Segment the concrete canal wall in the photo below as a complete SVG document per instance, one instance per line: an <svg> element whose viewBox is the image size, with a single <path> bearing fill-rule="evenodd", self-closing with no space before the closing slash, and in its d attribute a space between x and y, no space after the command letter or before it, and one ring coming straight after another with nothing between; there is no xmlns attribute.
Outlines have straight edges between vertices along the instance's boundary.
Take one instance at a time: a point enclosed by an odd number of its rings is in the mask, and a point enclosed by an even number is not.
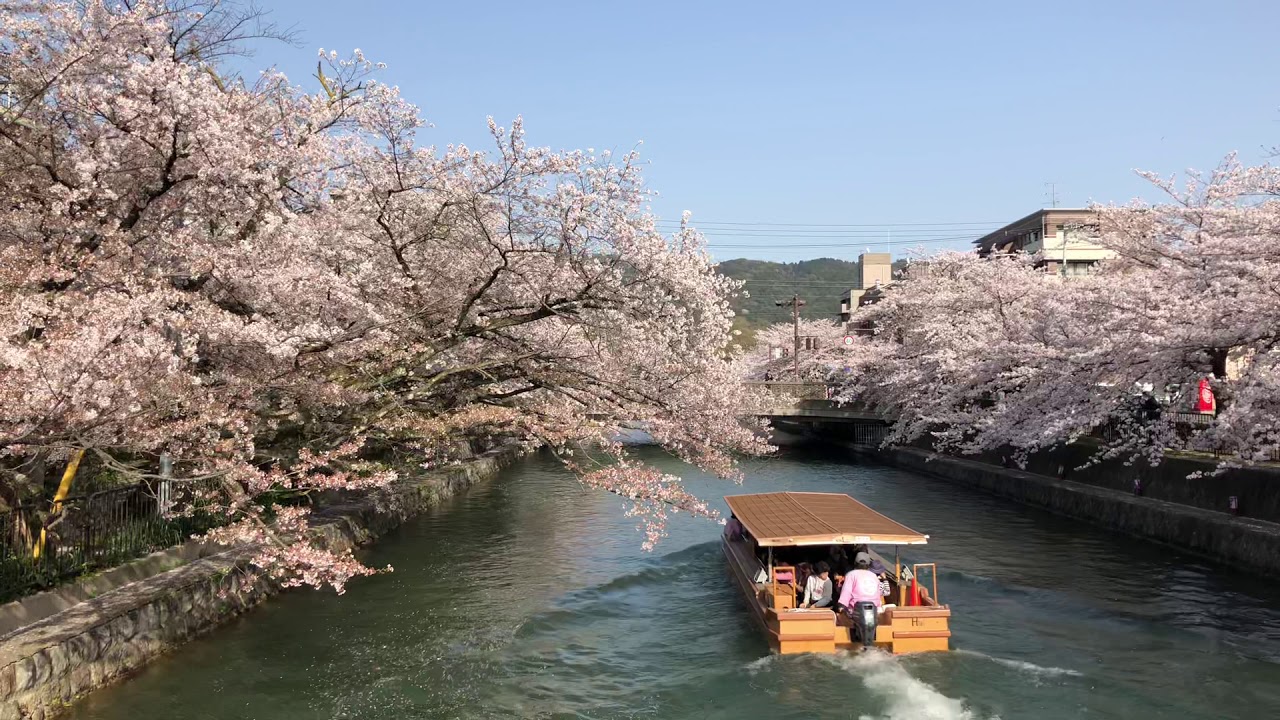
<svg viewBox="0 0 1280 720"><path fill-rule="evenodd" d="M1026 504L1182 549L1239 568L1280 578L1280 524L1250 517L1239 517L1215 510L1167 501L1146 495L1138 497L1129 492L1073 480L1065 480L979 461L938 454L925 449L908 447L877 451L860 451L898 467L967 485ZM1216 478L1207 478L1197 482L1212 483Z"/></svg>
<svg viewBox="0 0 1280 720"><path fill-rule="evenodd" d="M250 549L217 550L192 544L158 553L102 575L0 607L0 677L0 720L51 718L75 698L126 676L156 657L251 608L278 590L271 582L246 572ZM327 548L340 551L363 544L473 484L491 477L519 453L512 447L485 451L456 466L399 482L388 497L331 503L315 513L315 525Z"/></svg>
<svg viewBox="0 0 1280 720"><path fill-rule="evenodd" d="M1030 456L1024 469L1036 475L1062 478L1131 495L1134 479L1141 481L1143 497L1220 512L1230 512L1231 497L1235 497L1240 514L1251 518L1280 523L1280 469L1267 467L1234 468L1215 475L1216 462L1210 458L1169 454L1155 467L1140 460L1129 466L1120 459L1105 460L1085 467L1100 447L1092 442L1084 441ZM973 458L994 465L1001 465L1003 457L1012 456L1012 449L1006 452L988 452Z"/></svg>

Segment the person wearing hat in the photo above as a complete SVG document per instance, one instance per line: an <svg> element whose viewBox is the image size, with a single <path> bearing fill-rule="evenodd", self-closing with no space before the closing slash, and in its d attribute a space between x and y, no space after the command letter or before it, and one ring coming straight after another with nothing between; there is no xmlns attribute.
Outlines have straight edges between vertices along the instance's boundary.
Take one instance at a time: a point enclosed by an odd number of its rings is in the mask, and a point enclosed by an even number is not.
<svg viewBox="0 0 1280 720"><path fill-rule="evenodd" d="M855 557L854 564L856 568L845 576L838 602L838 609L848 613L851 607L859 602L872 602L876 608L880 608L883 603L880 580L870 569L871 563L870 554L860 551Z"/></svg>
<svg viewBox="0 0 1280 720"><path fill-rule="evenodd" d="M855 565L865 562L870 572L877 576L879 582L881 597L888 597L891 593L891 586L887 577L887 570L883 564L876 558L864 551L859 551L855 557Z"/></svg>
<svg viewBox="0 0 1280 720"><path fill-rule="evenodd" d="M855 567L859 561L865 559L869 569L873 574L880 575L886 574L887 570L878 558L872 557L864 544L864 546L859 546L859 550L855 556Z"/></svg>

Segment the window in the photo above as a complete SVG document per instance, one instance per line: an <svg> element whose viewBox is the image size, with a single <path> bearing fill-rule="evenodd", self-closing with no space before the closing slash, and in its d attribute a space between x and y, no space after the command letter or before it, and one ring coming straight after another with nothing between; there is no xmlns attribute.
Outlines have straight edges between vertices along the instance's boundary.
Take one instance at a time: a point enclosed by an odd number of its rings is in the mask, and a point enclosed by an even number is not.
<svg viewBox="0 0 1280 720"><path fill-rule="evenodd" d="M1092 262L1070 261L1066 263L1066 276L1084 276L1090 274L1093 264Z"/></svg>

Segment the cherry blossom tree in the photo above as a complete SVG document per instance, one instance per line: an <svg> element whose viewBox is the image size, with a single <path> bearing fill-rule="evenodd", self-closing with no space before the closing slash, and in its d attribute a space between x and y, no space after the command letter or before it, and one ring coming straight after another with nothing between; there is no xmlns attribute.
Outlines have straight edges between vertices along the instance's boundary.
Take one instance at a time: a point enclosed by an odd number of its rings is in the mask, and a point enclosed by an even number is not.
<svg viewBox="0 0 1280 720"><path fill-rule="evenodd" d="M1178 384L1193 391L1200 378L1210 377L1220 402L1214 422L1186 442L1192 448L1216 450L1244 463L1265 459L1280 449L1280 386L1276 385L1280 318L1280 171L1269 165L1245 167L1232 155L1211 173L1190 172L1183 183L1148 173L1142 174L1167 198L1161 203L1098 208L1103 233L1101 242L1118 254L1098 280L1114 289L1096 299L1112 319L1106 333L1116 346L1131 338L1128 348L1116 348L1119 369L1136 382Z"/></svg>
<svg viewBox="0 0 1280 720"><path fill-rule="evenodd" d="M1158 463L1167 447L1212 450L1230 455L1235 463L1268 458L1280 445L1276 398L1277 288L1280 259L1275 250L1279 220L1276 171L1269 167L1245 168L1232 158L1210 175L1193 174L1185 185L1148 176L1169 199L1166 203L1097 207L1102 243L1118 254L1087 277L1066 279L1038 270L1035 257L980 258L967 254L943 254L911 269L882 302L859 313L877 329L864 356L874 358L839 392L840 399L873 402L896 419L892 441L904 442L928 435L942 449L968 453L1011 447L1018 456L1080 438L1103 426L1112 429L1099 457L1143 458ZM1179 429L1173 411L1188 409L1184 395L1204 377L1211 377L1220 399L1218 415L1207 425Z"/></svg>
<svg viewBox="0 0 1280 720"><path fill-rule="evenodd" d="M1042 420L1022 416L1042 396L1054 397L1061 379L1071 373L1063 361L1063 341L1074 334L1074 314L1063 312L1061 302L1069 302L1075 294L1063 292L1062 281L1033 267L1034 258L983 259L969 253L942 253L923 264L913 264L880 302L859 310L859 320L873 326L875 335L858 339L867 345L858 355L867 359L837 396L842 401L858 400L876 406L895 420L890 440L904 443L929 434L942 449L973 453L1007 444L1032 449L1056 442L1078 430L1070 421L1061 431L1049 429Z"/></svg>
<svg viewBox="0 0 1280 720"><path fill-rule="evenodd" d="M0 137L0 458L12 479L86 450L95 461L131 478L156 479L159 455L174 457L181 476L219 478L227 490L224 510L235 520L214 538L260 542L257 565L284 582L336 586L368 569L304 543L305 508L263 506L261 496L385 488L399 471L446 461L450 437L491 433L551 447L592 485L630 498L652 544L670 510L712 514L671 478L632 461L611 438L628 423L644 422L655 439L683 459L732 479L734 454L768 449L737 417L747 399L729 332L736 283L715 273L700 236L689 227L669 237L657 231L634 154L619 157L529 147L519 120L508 131L490 122L496 151L419 145L420 115L358 50L349 59L322 52L311 94L271 71L251 82L226 76L217 61L258 30L254 17L217 2L39 0L0 5L0 76L5 82ZM600 446L609 459L581 451Z"/></svg>
<svg viewBox="0 0 1280 720"><path fill-rule="evenodd" d="M748 378L754 380L764 380L766 375L783 381L796 381L794 350L797 329L800 339L799 382L824 382L835 371L843 369L847 354L843 342L845 334L844 327L835 321L801 319L797 326L791 322L773 324L757 333L755 345L748 355Z"/></svg>

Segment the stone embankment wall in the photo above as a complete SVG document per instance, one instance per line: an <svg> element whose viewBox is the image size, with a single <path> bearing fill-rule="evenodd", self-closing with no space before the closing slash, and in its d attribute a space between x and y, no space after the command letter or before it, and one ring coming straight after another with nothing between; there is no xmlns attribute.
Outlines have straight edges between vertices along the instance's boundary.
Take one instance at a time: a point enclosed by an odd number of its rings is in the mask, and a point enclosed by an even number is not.
<svg viewBox="0 0 1280 720"><path fill-rule="evenodd" d="M1239 568L1280 578L1280 524L1169 501L1069 479L1065 480L979 461L937 454L927 450L909 447L867 452L896 466L967 485L1030 505L1182 549Z"/></svg>
<svg viewBox="0 0 1280 720"><path fill-rule="evenodd" d="M0 608L0 648L0 720L51 718L78 696L124 677L156 657L247 610L277 590L268 580L245 572L250 551L242 548L218 551L191 545L152 556L97 578ZM473 457L457 466L399 482L390 496L331 503L315 513L315 524L328 548L341 551L364 543L475 483L493 476L518 453L514 448L498 448Z"/></svg>
<svg viewBox="0 0 1280 720"><path fill-rule="evenodd" d="M1129 466L1120 459L1107 460L1085 467L1099 448L1091 442L1083 441L1030 456L1025 469L1034 474L1068 479L1077 482L1131 494L1134 479L1141 480L1143 497L1220 512L1229 512L1231 497L1236 497L1240 514L1257 519L1280 523L1280 469L1268 467L1234 468L1214 475L1217 465L1213 459L1169 454L1155 467L1140 460ZM988 452L975 458L998 466L1010 453Z"/></svg>

